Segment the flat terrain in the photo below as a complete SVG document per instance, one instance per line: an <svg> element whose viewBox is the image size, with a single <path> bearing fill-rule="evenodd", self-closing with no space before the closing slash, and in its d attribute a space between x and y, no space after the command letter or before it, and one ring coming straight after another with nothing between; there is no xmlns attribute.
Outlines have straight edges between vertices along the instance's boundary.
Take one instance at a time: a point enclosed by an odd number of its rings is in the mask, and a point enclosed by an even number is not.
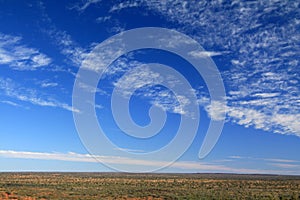
<svg viewBox="0 0 300 200"><path fill-rule="evenodd" d="M116 173L0 173L0 199L18 199L22 200L37 199L153 199L243 199L300 199L300 176L251 175L219 174L138 174Z"/></svg>

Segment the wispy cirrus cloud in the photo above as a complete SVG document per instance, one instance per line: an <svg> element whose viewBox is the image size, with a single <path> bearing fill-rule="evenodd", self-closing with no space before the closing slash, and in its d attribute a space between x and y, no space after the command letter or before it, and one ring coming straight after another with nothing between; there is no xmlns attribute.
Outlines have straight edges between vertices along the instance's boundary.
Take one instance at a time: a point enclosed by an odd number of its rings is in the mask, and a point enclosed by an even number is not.
<svg viewBox="0 0 300 200"><path fill-rule="evenodd" d="M86 56L89 49L84 49L73 40L70 35L63 31L60 31L53 27L53 28L47 31L47 32L52 39L53 39L55 43L59 48L62 55L66 56L67 60L70 60L74 66L79 67Z"/></svg>
<svg viewBox="0 0 300 200"><path fill-rule="evenodd" d="M111 18L111 16L105 16L101 17L98 17L96 20L96 22L101 23L109 21Z"/></svg>
<svg viewBox="0 0 300 200"><path fill-rule="evenodd" d="M186 109L187 105L193 103L184 95L177 96L170 90L157 85L165 83L173 86L182 84L177 78L170 74L163 74L153 71L149 65L135 60L133 53L119 58L113 62L110 66L104 66L103 63L107 63L109 56L97 55L97 53L93 53L85 62L83 66L87 69L93 71L98 72L108 67L103 73L102 78L106 79L112 88L117 88L121 96L128 99L131 95L142 98L151 104L171 113L187 115L192 115ZM107 92L102 92L103 88L94 88L84 83L79 83L79 87L92 92L98 92L103 95L111 95ZM111 56L117 53L108 47L105 51L105 54Z"/></svg>
<svg viewBox="0 0 300 200"><path fill-rule="evenodd" d="M188 55L190 55L196 58L208 57L219 56L224 54L225 53L227 52L222 52L206 51L192 51L188 53L190 54Z"/></svg>
<svg viewBox="0 0 300 200"><path fill-rule="evenodd" d="M280 168L291 169L300 169L300 165L298 164L299 165L294 164L280 163L271 163L270 165Z"/></svg>
<svg viewBox="0 0 300 200"><path fill-rule="evenodd" d="M14 107L19 107L26 108L28 107L23 107L25 106L19 104L12 101L5 100L1 100L3 101L0 101L0 103L6 104Z"/></svg>
<svg viewBox="0 0 300 200"><path fill-rule="evenodd" d="M285 159L271 158L264 158L264 160L272 162L287 163L300 163L300 161L298 160Z"/></svg>
<svg viewBox="0 0 300 200"><path fill-rule="evenodd" d="M121 58L116 61L110 68L104 76L117 77L121 74L125 74L122 78L117 81L113 82L113 86L119 89L123 97L128 98L132 95L142 98L146 100L151 104L171 113L179 114L184 115L193 115L186 110L187 106L192 103L185 95L178 94L177 96L170 90L157 85L161 84L176 85L180 85L177 78L170 74L162 74L158 72L154 71L146 64L135 61L125 58ZM133 89L136 92L132 93Z"/></svg>
<svg viewBox="0 0 300 200"><path fill-rule="evenodd" d="M39 152L20 151L6 150L0 150L0 157L7 158L29 159L46 160L52 160L74 162L81 162L92 163L103 162L109 164L114 164L138 166L152 166L157 167L168 164L163 161L134 159L130 158L115 156L104 156L98 155L82 154L71 152L67 153ZM240 167L241 168L235 167L226 166L226 163L231 162L228 160L223 163L216 164L216 162L206 162L184 161L178 161L170 165L170 169L175 169L199 172L218 172L256 174L300 174L299 165L293 164L285 164L273 163L276 169L255 169Z"/></svg>
<svg viewBox="0 0 300 200"><path fill-rule="evenodd" d="M222 67L229 69L221 72L228 92L227 105L222 107L227 110L227 120L244 126L282 134L289 134L300 135L299 121L300 103L300 83L299 58L300 24L298 18L300 17L299 2L281 1L236 1L228 2L215 0L194 2L174 0L158 1L150 1L138 0L136 1L125 1L111 5L110 13L120 12L128 8L135 8L142 7L163 17L168 21L181 25L177 29L196 39L207 51L197 52L190 52L195 57L211 57L222 58ZM217 119L225 113L222 109L215 106L216 102L206 103L204 105L211 119ZM79 9L84 10L91 5L102 2L96 0L84 1ZM112 17L100 18L100 20L106 20ZM169 44L180 46L180 39L177 44ZM82 54L83 50L79 50L80 53L74 55ZM74 58L81 60L79 55Z"/></svg>
<svg viewBox="0 0 300 200"><path fill-rule="evenodd" d="M50 97L48 97L44 95L39 94L37 90L29 88L25 88L19 85L12 80L8 78L1 78L0 76L0 91L2 91L2 94L6 97L12 98L16 100L30 103L34 105L50 107L55 107L64 109L70 111L74 112L78 112L80 111L76 109L69 105L65 103L60 102ZM13 103L15 102L10 103L8 103L12 101L4 101L8 104L17 106L19 104Z"/></svg>
<svg viewBox="0 0 300 200"><path fill-rule="evenodd" d="M58 83L52 82L43 82L42 84L41 82L41 87L44 88L50 87L54 87L58 86Z"/></svg>
<svg viewBox="0 0 300 200"><path fill-rule="evenodd" d="M87 54L93 46L93 45L89 46L88 48L84 48L75 41L67 32L56 27L52 20L47 13L46 10L44 3L40 2L39 7L40 8L43 14L42 20L46 25L47 23L47 27L42 28L41 31L48 35L51 39L54 45L56 45L59 49L61 54L65 56L66 57L66 61L69 61L73 66L78 67L82 64L81 63L86 56ZM101 1L95 0L87 0L82 7L78 7L78 9L82 9L83 12L88 6ZM74 8L76 8L77 4Z"/></svg>
<svg viewBox="0 0 300 200"><path fill-rule="evenodd" d="M210 103L205 106L205 108L209 116L212 120L219 121L225 119L227 110L228 108L224 102L218 101L211 101Z"/></svg>
<svg viewBox="0 0 300 200"><path fill-rule="evenodd" d="M48 66L52 61L52 59L35 48L29 47L26 45L22 43L22 37L3 34L4 33L0 33L0 65L6 65L12 68L12 69L21 70L34 70L38 68Z"/></svg>
<svg viewBox="0 0 300 200"><path fill-rule="evenodd" d="M269 99L247 100L239 101L235 103L228 101L230 105L225 105L224 102L220 102L216 101L209 102L209 99L205 99L205 101L201 101L200 105L204 106L210 118L217 121L223 119L224 116L227 116L227 120L229 120L235 123L243 126L247 128L250 127L266 131L270 131L281 134L293 134L300 137L300 115L297 113L279 113L271 109L272 104L276 103L273 99Z"/></svg>
<svg viewBox="0 0 300 200"><path fill-rule="evenodd" d="M114 12L129 8L136 7L140 6L140 2L138 1L125 1L123 2L122 2L113 6L112 7L109 12Z"/></svg>
<svg viewBox="0 0 300 200"><path fill-rule="evenodd" d="M90 5L99 3L103 0L83 0L82 2L77 4L70 7L70 9L76 9L78 11L82 12L86 10Z"/></svg>
<svg viewBox="0 0 300 200"><path fill-rule="evenodd" d="M244 161L251 162L253 163L254 162L262 164L267 166L271 166L275 168L273 169L289 170L300 171L300 160L296 160L277 158L259 158L253 157L235 156L229 156L230 159L233 159L234 163L236 161L240 163ZM299 173L298 171L297 175Z"/></svg>
<svg viewBox="0 0 300 200"><path fill-rule="evenodd" d="M300 36L299 21L300 13L298 8L300 2L280 1L257 1L253 2L241 1L224 2L215 0L194 2L184 1L146 1L140 0L139 6L147 7L150 11L154 11L163 16L168 20L183 25L180 30L192 36L210 52L196 56L210 56L219 55L219 52L230 52L230 58L227 63L222 60L222 64L229 67L229 70L221 72L228 89L228 120L247 127L251 126L255 128L282 134L291 134L300 135L299 121L300 103L300 90L299 61L300 53L299 44ZM216 113L219 109L207 109Z"/></svg>

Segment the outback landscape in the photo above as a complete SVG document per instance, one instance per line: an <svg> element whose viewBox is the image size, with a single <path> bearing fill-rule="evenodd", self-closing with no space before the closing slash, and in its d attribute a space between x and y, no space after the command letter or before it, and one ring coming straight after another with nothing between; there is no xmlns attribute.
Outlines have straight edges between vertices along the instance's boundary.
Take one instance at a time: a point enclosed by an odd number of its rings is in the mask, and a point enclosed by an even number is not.
<svg viewBox="0 0 300 200"><path fill-rule="evenodd" d="M300 11L300 0L197 0L191 1L165 0L0 0L0 196L0 200L145 200L220 200L300 200ZM137 172L148 171L155 172L160 168L163 173L119 173L123 171Z"/></svg>
<svg viewBox="0 0 300 200"><path fill-rule="evenodd" d="M118 173L0 173L0 199L18 199L22 200L45 199L147 199L151 200L158 199L277 199L281 200L286 199L300 199L300 176L261 175L216 174L140 174Z"/></svg>

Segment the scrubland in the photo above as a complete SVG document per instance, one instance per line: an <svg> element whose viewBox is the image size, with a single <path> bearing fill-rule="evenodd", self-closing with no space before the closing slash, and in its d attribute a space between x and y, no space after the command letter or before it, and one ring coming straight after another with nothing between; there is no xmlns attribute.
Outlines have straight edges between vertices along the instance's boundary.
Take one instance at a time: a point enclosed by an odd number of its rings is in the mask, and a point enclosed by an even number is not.
<svg viewBox="0 0 300 200"><path fill-rule="evenodd" d="M274 200L289 199L300 199L300 176L255 175L219 174L139 174L117 173L0 173L0 199L18 199L22 200L45 199L84 199L88 200L93 199L171 199L240 199L238 200L247 199L270 199Z"/></svg>

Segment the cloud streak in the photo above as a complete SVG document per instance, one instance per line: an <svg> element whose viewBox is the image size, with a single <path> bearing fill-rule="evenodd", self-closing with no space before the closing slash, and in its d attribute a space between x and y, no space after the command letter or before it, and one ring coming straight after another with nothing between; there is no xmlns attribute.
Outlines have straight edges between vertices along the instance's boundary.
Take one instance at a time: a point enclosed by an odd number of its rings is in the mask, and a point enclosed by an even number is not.
<svg viewBox="0 0 300 200"><path fill-rule="evenodd" d="M78 67L82 64L81 63L86 56L87 52L89 52L89 48L86 49L82 47L76 42L75 42L69 34L65 31L58 29L54 24L52 20L48 15L46 11L45 5L41 2L40 1L39 7L41 10L43 14L43 18L42 19L47 25L47 27L43 28L42 31L50 37L55 45L59 48L61 54L65 56L66 56L67 60L70 64L70 60L73 66ZM87 0L84 4L85 5L81 6L77 5L72 8L78 9L83 11L92 4L100 2L99 0Z"/></svg>
<svg viewBox="0 0 300 200"><path fill-rule="evenodd" d="M122 78L116 82L113 82L113 86L119 88L121 92L121 96L128 99L130 95L132 95L132 90L136 91L133 94L135 96L140 97L146 100L151 104L171 113L179 114L184 115L190 115L193 113L189 113L186 108L191 103L187 96L179 95L175 96L173 92L168 89L157 86L160 84L166 83L169 85L179 85L182 83L178 83L178 79L171 75L162 74L154 71L146 64L141 63L136 61L132 61L129 59L123 58L117 60L109 70L107 70L106 76L118 77L122 73L126 72Z"/></svg>
<svg viewBox="0 0 300 200"><path fill-rule="evenodd" d="M158 167L166 164L164 161L146 160L142 160L123 157L113 156L105 156L85 154L80 154L72 152L66 153L57 153L35 152L22 151L4 150L0 150L0 157L7 158L29 159L46 160L52 160L74 162L78 162L95 163L102 162L112 164L128 165L137 166L135 165L144 166L154 166ZM246 168L236 168L223 165L204 162L186 161L178 161L169 166L172 169L176 169L196 171L205 172L220 172L235 173L258 174L256 173L265 174L288 174L292 172L295 174L300 174L300 171L297 171L299 169L299 165L291 164L273 164L280 169L277 170L270 169L268 170L260 169L262 170ZM296 171L285 171L288 168L296 168Z"/></svg>
<svg viewBox="0 0 300 200"><path fill-rule="evenodd" d="M220 52L208 51L193 51L189 52L189 54L190 55L196 58L208 57L219 56L223 54L224 54L224 52Z"/></svg>
<svg viewBox="0 0 300 200"><path fill-rule="evenodd" d="M299 2L290 3L289 1L257 1L253 2L243 1L234 1L228 2L215 0L194 2L184 1L146 1L140 0L138 6L143 6L158 13L169 21L183 25L180 30L192 36L210 52L193 52L194 56L213 56L220 55L219 52L230 52L231 62L226 63L222 59L222 64L229 67L229 70L221 72L228 90L228 120L244 126L282 134L292 134L300 136L299 118L300 108L300 94L299 85L300 81L299 60L300 54L299 43L300 37L299 20L295 19L300 17ZM217 111L211 109L207 111Z"/></svg>
<svg viewBox="0 0 300 200"><path fill-rule="evenodd" d="M268 166L272 166L276 168L277 169L288 170L292 169L296 171L299 171L300 169L300 160L283 159L279 158L258 158L252 157L234 156L229 156L229 158L235 160L239 162L243 160L247 160L247 162L258 162L263 163Z"/></svg>
<svg viewBox="0 0 300 200"><path fill-rule="evenodd" d="M227 120L243 126L281 134L292 134L300 136L299 118L300 108L300 92L299 88L300 78L299 64L300 50L298 45L300 40L299 27L299 2L290 3L290 1L258 1L252 2L236 1L228 2L215 0L194 2L174 0L158 1L152 0L148 1L142 0L135 1L124 1L111 6L110 13L121 12L128 8L132 9L142 7L163 17L170 22L181 25L179 30L196 39L208 51L196 52L190 52L193 57L215 57L219 59L226 57L226 62L222 61L222 65L229 70L221 72L226 86L228 97L226 106L216 108L216 102L206 103L205 107L211 119L217 120L225 113L223 108L227 110ZM55 40L61 51L76 66L80 66L81 62L86 56L87 49L79 47L66 32L58 31L54 26L48 34ZM175 103L171 103L169 96L164 92L159 95L157 91L146 91L155 98L165 94L165 98L159 98L155 104L161 103L171 112L183 113ZM73 7L81 12L95 4L101 4L101 0L87 0ZM122 73L127 66L118 65L119 68L112 68L111 74ZM113 20L111 15L98 20ZM177 38L178 44L169 45L180 45L180 40ZM10 59L3 55L3 60Z"/></svg>
<svg viewBox="0 0 300 200"><path fill-rule="evenodd" d="M18 85L10 79L6 78L6 79L0 77L0 91L2 90L5 96L21 101L26 102L28 102L34 105L50 107L55 107L64 109L68 111L76 112L80 112L76 109L69 105L65 103L62 103L54 99L47 97L45 97L41 95L39 96L37 91L33 89L25 88L22 87ZM4 101L6 102L4 103L10 103L8 104L17 106L18 104L8 101Z"/></svg>
<svg viewBox="0 0 300 200"><path fill-rule="evenodd" d="M83 3L81 4L77 4L71 7L70 9L76 9L78 11L83 12L89 7L93 4L96 4L101 2L103 0L86 0L81 2Z"/></svg>
<svg viewBox="0 0 300 200"><path fill-rule="evenodd" d="M13 69L18 70L35 70L38 68L48 66L52 61L53 60L38 50L34 48L29 47L21 43L22 39L22 38L17 36L7 35L0 33L0 65L7 65Z"/></svg>

